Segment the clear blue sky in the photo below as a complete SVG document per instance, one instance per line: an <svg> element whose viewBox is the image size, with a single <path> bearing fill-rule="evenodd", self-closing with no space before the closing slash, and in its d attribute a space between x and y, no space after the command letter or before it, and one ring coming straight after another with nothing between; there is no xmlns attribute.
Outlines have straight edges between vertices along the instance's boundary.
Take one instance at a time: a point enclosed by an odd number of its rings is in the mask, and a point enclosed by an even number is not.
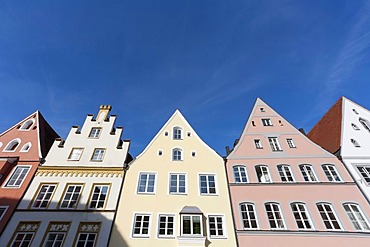
<svg viewBox="0 0 370 247"><path fill-rule="evenodd" d="M62 137L66 137L72 125L82 125L87 113L96 114L100 104L109 104L113 106L112 114L118 114L117 125L125 127L123 138L132 140L131 153L135 155L139 154L178 107L202 139L223 156L225 147L238 138L247 119L256 97L260 97L294 125L308 130L342 94L370 109L370 1L311 1L246 1L189 0L147 1L11 1L0 1L0 64L1 106L0 131L4 130L35 111L40 110L47 120Z"/></svg>

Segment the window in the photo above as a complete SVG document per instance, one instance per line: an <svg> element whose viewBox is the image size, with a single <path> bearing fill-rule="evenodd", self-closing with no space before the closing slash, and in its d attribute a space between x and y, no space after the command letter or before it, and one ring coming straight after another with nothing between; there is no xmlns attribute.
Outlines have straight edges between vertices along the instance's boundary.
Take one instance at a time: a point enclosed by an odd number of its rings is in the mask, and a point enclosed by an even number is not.
<svg viewBox="0 0 370 247"><path fill-rule="evenodd" d="M105 154L105 149L101 148L96 148L94 151L93 155L91 160L94 161L101 161L103 160L104 152Z"/></svg>
<svg viewBox="0 0 370 247"><path fill-rule="evenodd" d="M271 183L272 181L272 180L269 173L268 167L264 165L259 165L255 167L258 180L261 183Z"/></svg>
<svg viewBox="0 0 370 247"><path fill-rule="evenodd" d="M102 128L97 127L93 127L90 132L89 137L90 138L94 138L96 139L100 137L101 129Z"/></svg>
<svg viewBox="0 0 370 247"><path fill-rule="evenodd" d="M172 215L159 215L159 223L158 228L159 226L158 232L158 236L161 237L173 237L174 235L174 216Z"/></svg>
<svg viewBox="0 0 370 247"><path fill-rule="evenodd" d="M179 127L174 127L173 130L173 139L176 140L181 140L182 138L182 129Z"/></svg>
<svg viewBox="0 0 370 247"><path fill-rule="evenodd" d="M25 146L24 144L20 151L21 152L28 152L32 145L29 141L27 144L26 142Z"/></svg>
<svg viewBox="0 0 370 247"><path fill-rule="evenodd" d="M96 243L97 237L98 239L98 234L100 230L101 224L100 222L81 222L78 229L76 241L74 246L77 247L94 247Z"/></svg>
<svg viewBox="0 0 370 247"><path fill-rule="evenodd" d="M22 184L30 169L30 166L17 166L14 170L12 174L5 185L5 187L12 187L19 188Z"/></svg>
<svg viewBox="0 0 370 247"><path fill-rule="evenodd" d="M168 136L168 132L166 130L164 134L166 135L164 136Z"/></svg>
<svg viewBox="0 0 370 247"><path fill-rule="evenodd" d="M359 114L356 109L352 109L352 110L355 114Z"/></svg>
<svg viewBox="0 0 370 247"><path fill-rule="evenodd" d="M356 124L352 123L351 126L352 126L354 130L360 130L360 129Z"/></svg>
<svg viewBox="0 0 370 247"><path fill-rule="evenodd" d="M291 206L292 211L297 224L297 227L300 229L312 229L313 227L308 213L306 208L305 204L301 203L292 203Z"/></svg>
<svg viewBox="0 0 370 247"><path fill-rule="evenodd" d="M150 215L146 214L136 214L134 218L133 236L149 236L149 229L150 219Z"/></svg>
<svg viewBox="0 0 370 247"><path fill-rule="evenodd" d="M271 120L272 119L262 119L263 126L273 126Z"/></svg>
<svg viewBox="0 0 370 247"><path fill-rule="evenodd" d="M215 195L216 193L216 186L215 175L199 175L200 181L200 193L203 195Z"/></svg>
<svg viewBox="0 0 370 247"><path fill-rule="evenodd" d="M312 166L310 165L304 164L306 165L299 165L299 167L301 171L303 177L305 181L312 182L316 182L318 181Z"/></svg>
<svg viewBox="0 0 370 247"><path fill-rule="evenodd" d="M369 231L370 229L369 223L368 222L364 215L357 204L348 203L343 205L345 210L353 225L356 230L358 230L363 231L361 230Z"/></svg>
<svg viewBox="0 0 370 247"><path fill-rule="evenodd" d="M194 151L191 152L192 157L195 157L196 156L196 152Z"/></svg>
<svg viewBox="0 0 370 247"><path fill-rule="evenodd" d="M186 175L184 174L170 174L170 186L169 191L170 189L170 194L185 194L186 192Z"/></svg>
<svg viewBox="0 0 370 247"><path fill-rule="evenodd" d="M361 175L365 180L368 183L370 183L370 166L364 167L366 166L358 166L357 168L359 171Z"/></svg>
<svg viewBox="0 0 370 247"><path fill-rule="evenodd" d="M294 143L292 138L287 138L286 140L289 147L290 148L296 148L295 143Z"/></svg>
<svg viewBox="0 0 370 247"><path fill-rule="evenodd" d="M250 203L242 203L241 205L240 203L240 208L243 224L244 229L258 229L258 224L255 211L255 207L254 204Z"/></svg>
<svg viewBox="0 0 370 247"><path fill-rule="evenodd" d="M69 209L73 209L77 207L77 205L82 189L82 185L71 184L73 185L68 185L63 197L62 203L60 204L60 208Z"/></svg>
<svg viewBox="0 0 370 247"><path fill-rule="evenodd" d="M322 167L329 181L339 182L342 181L334 165L322 165Z"/></svg>
<svg viewBox="0 0 370 247"><path fill-rule="evenodd" d="M68 160L76 161L80 160L81 154L82 156L83 148L72 148L71 152L68 158Z"/></svg>
<svg viewBox="0 0 370 247"><path fill-rule="evenodd" d="M258 149L262 149L263 148L262 143L260 139L254 139L255 147Z"/></svg>
<svg viewBox="0 0 370 247"><path fill-rule="evenodd" d="M106 200L110 186L108 185L94 185L93 188L91 198L90 197L89 209L100 209L104 208Z"/></svg>
<svg viewBox="0 0 370 247"><path fill-rule="evenodd" d="M156 174L152 173L140 173L139 178L139 180L137 192L140 193L154 193L155 183Z"/></svg>
<svg viewBox="0 0 370 247"><path fill-rule="evenodd" d="M327 229L337 230L339 229L340 231L341 227L333 210L331 204L325 203L318 203L317 206L319 213Z"/></svg>
<svg viewBox="0 0 370 247"><path fill-rule="evenodd" d="M34 236L37 231L39 226L39 222L20 222L17 227L16 233L15 234L12 240L8 246L17 247L15 246L26 247L31 247Z"/></svg>
<svg viewBox="0 0 370 247"><path fill-rule="evenodd" d="M285 228L284 223L280 209L280 205L276 203L266 203L265 206L266 211L268 219L271 229L283 229Z"/></svg>
<svg viewBox="0 0 370 247"><path fill-rule="evenodd" d="M182 159L182 149L176 148L175 149L174 148L172 152L173 156L172 154L172 159L175 161L181 161Z"/></svg>
<svg viewBox="0 0 370 247"><path fill-rule="evenodd" d="M356 147L361 147L359 143L354 139L351 139L351 143Z"/></svg>
<svg viewBox="0 0 370 247"><path fill-rule="evenodd" d="M246 183L248 182L247 175L246 167L245 166L237 165L239 166L234 166L233 169L234 173L235 183Z"/></svg>
<svg viewBox="0 0 370 247"><path fill-rule="evenodd" d="M162 156L163 152L163 150L158 150L158 156Z"/></svg>
<svg viewBox="0 0 370 247"><path fill-rule="evenodd" d="M292 174L291 169L289 165L279 165L277 166L279 173L280 177L282 182L294 182L294 179Z"/></svg>
<svg viewBox="0 0 370 247"><path fill-rule="evenodd" d="M264 108L260 108L261 113L262 112L265 112L265 109Z"/></svg>
<svg viewBox="0 0 370 247"><path fill-rule="evenodd" d="M62 246L67 232L69 228L70 224L69 222L50 222L48 228L47 227L47 232L44 243L43 247L57 247Z"/></svg>
<svg viewBox="0 0 370 247"><path fill-rule="evenodd" d="M181 215L182 224L182 235L196 235L201 236L202 234L201 220L202 216L200 215Z"/></svg>
<svg viewBox="0 0 370 247"><path fill-rule="evenodd" d="M370 126L369 122L365 119L361 118L359 118L360 123L362 124L364 128L370 132Z"/></svg>
<svg viewBox="0 0 370 247"><path fill-rule="evenodd" d="M224 232L223 220L223 216L208 216L209 230L209 234L211 238L224 237L225 233Z"/></svg>
<svg viewBox="0 0 370 247"><path fill-rule="evenodd" d="M20 128L20 130L30 130L31 126L34 124L34 120L33 119L29 119L31 120L28 120L25 122L23 124Z"/></svg>
<svg viewBox="0 0 370 247"><path fill-rule="evenodd" d="M42 184L38 191L37 195L32 205L32 208L47 208L50 202L54 191L56 187L56 184Z"/></svg>
<svg viewBox="0 0 370 247"><path fill-rule="evenodd" d="M272 151L276 152L277 151L282 151L282 150L279 143L277 138L275 137L268 137L269 143L271 147Z"/></svg>
<svg viewBox="0 0 370 247"><path fill-rule="evenodd" d="M187 136L190 137L191 137L191 132L187 132Z"/></svg>
<svg viewBox="0 0 370 247"><path fill-rule="evenodd" d="M3 151L6 152L14 152L17 148L20 145L21 141L18 137L17 139L15 139L9 142L6 147L5 147Z"/></svg>
<svg viewBox="0 0 370 247"><path fill-rule="evenodd" d="M8 206L0 206L0 222L2 218L5 214L8 208Z"/></svg>

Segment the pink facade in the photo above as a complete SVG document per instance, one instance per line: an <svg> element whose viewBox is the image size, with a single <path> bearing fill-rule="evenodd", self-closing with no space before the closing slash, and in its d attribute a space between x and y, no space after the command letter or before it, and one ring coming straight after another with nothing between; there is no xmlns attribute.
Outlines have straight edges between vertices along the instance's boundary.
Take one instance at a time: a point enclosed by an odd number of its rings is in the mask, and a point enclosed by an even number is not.
<svg viewBox="0 0 370 247"><path fill-rule="evenodd" d="M238 242L240 246L272 246L276 247L297 246L370 246L370 226L369 221L370 207L342 163L335 157L312 142L261 100L258 98L243 131L239 141L228 155L226 163L230 192Z"/></svg>
<svg viewBox="0 0 370 247"><path fill-rule="evenodd" d="M38 111L37 111L4 132L0 136L0 236L31 181L36 170L40 162L40 159L45 157L51 146L54 140L58 136L54 130L49 125Z"/></svg>

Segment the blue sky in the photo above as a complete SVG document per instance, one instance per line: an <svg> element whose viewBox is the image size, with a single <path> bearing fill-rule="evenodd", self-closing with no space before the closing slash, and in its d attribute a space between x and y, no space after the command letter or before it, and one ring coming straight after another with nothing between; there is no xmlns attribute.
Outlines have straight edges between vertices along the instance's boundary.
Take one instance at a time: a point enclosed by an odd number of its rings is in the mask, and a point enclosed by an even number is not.
<svg viewBox="0 0 370 247"><path fill-rule="evenodd" d="M135 155L139 154L178 107L205 142L221 154L225 154L224 148L238 138L257 96L263 99L295 126L310 130L322 115L339 97L343 95L370 109L369 85L370 74L370 2L353 0L343 1L261 1L174 0L162 1L15 1L0 1L0 64L1 106L0 131L4 130L35 111L40 110L47 120L62 137L66 137L71 125L82 125L87 113L96 114L100 104L109 104L113 106L112 114L118 114L117 125L125 127L123 138L132 140L131 153Z"/></svg>

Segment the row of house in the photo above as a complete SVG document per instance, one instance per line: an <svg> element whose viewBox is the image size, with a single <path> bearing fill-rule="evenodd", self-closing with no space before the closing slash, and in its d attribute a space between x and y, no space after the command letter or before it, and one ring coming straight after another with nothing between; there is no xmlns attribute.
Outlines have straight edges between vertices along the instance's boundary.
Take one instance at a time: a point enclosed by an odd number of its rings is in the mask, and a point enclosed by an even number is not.
<svg viewBox="0 0 370 247"><path fill-rule="evenodd" d="M60 138L39 112L35 112L0 135L0 246L141 246L223 246L340 246L361 245L366 246L370 244L370 154L370 111L343 97L323 116L307 135L302 130L298 130L260 99L257 99L240 137L231 148L226 147L226 156L222 157L206 144L197 134L181 113L177 109L143 151L133 159L129 153L130 141L122 139L123 128L116 126L116 116L111 114L111 106L102 105L97 115L88 115L82 127L73 125L66 139Z"/></svg>

